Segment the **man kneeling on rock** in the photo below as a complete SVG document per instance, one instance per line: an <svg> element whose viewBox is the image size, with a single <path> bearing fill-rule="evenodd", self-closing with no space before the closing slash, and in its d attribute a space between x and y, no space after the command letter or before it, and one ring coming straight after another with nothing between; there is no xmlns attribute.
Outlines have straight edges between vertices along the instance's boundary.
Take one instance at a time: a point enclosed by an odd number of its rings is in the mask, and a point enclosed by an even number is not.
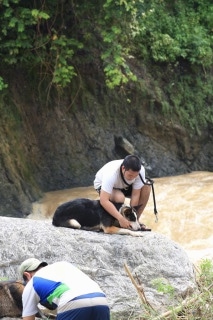
<svg viewBox="0 0 213 320"><path fill-rule="evenodd" d="M96 173L94 181L94 187L100 195L100 202L103 208L117 220L122 228L130 228L130 222L126 218L121 215L112 202L124 203L125 197L130 199L130 205L134 207L139 207L137 211L137 217L139 221L141 215L145 208L149 199L151 189L150 185L145 184L145 169L141 163L140 159L135 155L127 155L124 159L118 160L114 160L107 163ZM148 231L148 230L144 224L141 224L141 230Z"/></svg>

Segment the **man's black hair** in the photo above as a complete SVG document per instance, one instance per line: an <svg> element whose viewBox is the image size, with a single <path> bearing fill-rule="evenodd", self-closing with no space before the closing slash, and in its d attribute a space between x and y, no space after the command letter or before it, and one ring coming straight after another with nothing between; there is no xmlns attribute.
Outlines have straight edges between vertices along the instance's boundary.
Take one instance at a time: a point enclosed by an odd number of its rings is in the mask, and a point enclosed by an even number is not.
<svg viewBox="0 0 213 320"><path fill-rule="evenodd" d="M134 155L129 155L125 157L123 162L122 164L125 168L125 170L130 170L139 172L141 169L141 161L138 156Z"/></svg>

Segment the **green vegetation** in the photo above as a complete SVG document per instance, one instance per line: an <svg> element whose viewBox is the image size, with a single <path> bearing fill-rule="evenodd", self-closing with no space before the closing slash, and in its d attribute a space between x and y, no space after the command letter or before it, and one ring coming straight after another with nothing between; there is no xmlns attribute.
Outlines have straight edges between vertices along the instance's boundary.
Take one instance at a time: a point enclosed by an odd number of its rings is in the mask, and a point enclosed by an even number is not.
<svg viewBox="0 0 213 320"><path fill-rule="evenodd" d="M131 317L128 319L137 320L202 320L211 320L213 312L213 263L211 259L203 259L197 269L197 281L198 291L194 295L183 300L180 298L178 299L175 295L174 289L169 282L165 279L160 278L153 281L153 285L159 293L167 295L170 300L174 302L172 305L176 306L169 308L167 312L160 314L157 312L143 299L143 305L144 309L143 316L139 317L140 318Z"/></svg>
<svg viewBox="0 0 213 320"><path fill-rule="evenodd" d="M96 1L74 0L59 1L55 0L30 1L22 0L0 0L0 65L1 69L0 84L0 90L5 90L8 85L5 75L7 69L18 67L27 71L40 87L45 84L48 94L52 90L62 94L63 89L69 89L73 82L83 77L85 68L92 65L95 72L102 74L108 87L113 90L120 88L125 91L130 83L142 86L146 80L133 68L135 59L142 66L147 66L150 73L152 90L143 87L151 101L156 100L159 111L170 117L178 119L185 125L198 132L213 123L212 71L213 61L213 4L211 0L192 0L188 1L180 0L175 1L163 0L100 0Z"/></svg>
<svg viewBox="0 0 213 320"><path fill-rule="evenodd" d="M138 34L136 38L138 42L141 53L142 57L147 56L152 57L154 61L160 62L173 63L177 61L181 58L193 64L201 65L205 67L211 66L213 61L212 59L213 49L212 43L213 11L213 6L211 1L200 0L196 1L176 1L173 3L169 1L156 0L148 2L143 11Z"/></svg>
<svg viewBox="0 0 213 320"><path fill-rule="evenodd" d="M159 293L168 294L170 298L174 298L174 288L172 286L166 279L162 278L158 278L158 279L153 280L152 285L156 288Z"/></svg>

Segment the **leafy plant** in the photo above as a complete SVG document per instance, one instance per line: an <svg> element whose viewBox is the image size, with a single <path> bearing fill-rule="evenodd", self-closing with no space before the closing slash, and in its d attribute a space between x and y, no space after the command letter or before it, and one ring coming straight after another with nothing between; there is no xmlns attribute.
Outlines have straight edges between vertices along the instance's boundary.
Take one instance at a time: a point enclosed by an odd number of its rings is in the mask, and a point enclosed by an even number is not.
<svg viewBox="0 0 213 320"><path fill-rule="evenodd" d="M133 283L137 289L141 297L141 301L143 305L143 311L140 317L130 316L127 319L138 320L180 320L212 320L213 308L213 261L208 259L201 260L201 262L197 270L198 272L198 279L197 279L199 291L196 291L192 297L188 296L185 300L182 301L180 296L180 302L176 301L176 307L169 307L167 311L161 314L150 305L146 298L143 290L137 285L136 281L130 272L127 267L128 274ZM174 299L174 289L167 279L163 278L159 278L152 281L152 285L153 284L159 293L168 294L170 298Z"/></svg>
<svg viewBox="0 0 213 320"><path fill-rule="evenodd" d="M3 78L0 76L0 91L1 91L7 88L8 86L9 85L5 83Z"/></svg>
<svg viewBox="0 0 213 320"><path fill-rule="evenodd" d="M211 260L207 259L203 259L201 263L199 268L200 270L199 275L199 279L200 285L201 285L207 288L209 285L213 284L213 262Z"/></svg>
<svg viewBox="0 0 213 320"><path fill-rule="evenodd" d="M212 96L212 86L213 42L212 30L213 26L213 5L211 0L170 1L152 0L101 0L95 1L75 0L71 1L43 0L28 1L24 0L0 0L0 68L6 73L7 68L13 68L17 67L28 72L41 91L49 97L50 89L57 93L62 94L64 88L70 88L76 78L83 79L89 69L104 77L106 86L112 90L120 87L124 92L129 90L128 85L134 82L139 86L143 83L142 89L147 96L151 96L150 108L160 106L163 114L167 116L180 119L181 123L194 131L199 132L213 123ZM145 74L140 70L140 64L149 70L152 79L149 85ZM0 77L0 90L7 88L6 79ZM136 60L139 67L135 69Z"/></svg>
<svg viewBox="0 0 213 320"><path fill-rule="evenodd" d="M170 298L173 298L174 296L174 287L169 283L167 279L163 278L157 278L159 279L154 279L152 282L152 284L156 289L159 293L168 294Z"/></svg>
<svg viewBox="0 0 213 320"><path fill-rule="evenodd" d="M213 5L209 0L201 1L189 1L187 2L179 0L172 3L168 1L153 0L148 2L144 2L140 23L139 32L135 40L137 54L141 54L142 58L146 58L151 56L154 61L171 63L181 58L188 60L191 64L198 64L206 67L212 65L213 44L211 32L213 16Z"/></svg>

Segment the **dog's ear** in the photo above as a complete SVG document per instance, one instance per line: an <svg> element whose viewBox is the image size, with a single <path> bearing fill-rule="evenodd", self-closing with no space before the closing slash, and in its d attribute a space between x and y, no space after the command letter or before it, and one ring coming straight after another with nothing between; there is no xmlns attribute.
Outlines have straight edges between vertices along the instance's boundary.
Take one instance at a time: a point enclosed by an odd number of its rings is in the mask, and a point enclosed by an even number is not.
<svg viewBox="0 0 213 320"><path fill-rule="evenodd" d="M117 210L122 211L125 206L125 204L123 203L119 203L111 201L116 208Z"/></svg>
<svg viewBox="0 0 213 320"><path fill-rule="evenodd" d="M128 206L125 206L124 209L125 214L131 214L132 212L132 207Z"/></svg>
<svg viewBox="0 0 213 320"><path fill-rule="evenodd" d="M132 210L132 207L128 205L124 204L120 207L119 211L123 216L126 215L124 216L131 214Z"/></svg>
<svg viewBox="0 0 213 320"><path fill-rule="evenodd" d="M16 282L15 282L9 285L9 290L12 297L15 303L20 310L22 310L22 295L24 288L24 287L23 283L22 283L18 281Z"/></svg>

